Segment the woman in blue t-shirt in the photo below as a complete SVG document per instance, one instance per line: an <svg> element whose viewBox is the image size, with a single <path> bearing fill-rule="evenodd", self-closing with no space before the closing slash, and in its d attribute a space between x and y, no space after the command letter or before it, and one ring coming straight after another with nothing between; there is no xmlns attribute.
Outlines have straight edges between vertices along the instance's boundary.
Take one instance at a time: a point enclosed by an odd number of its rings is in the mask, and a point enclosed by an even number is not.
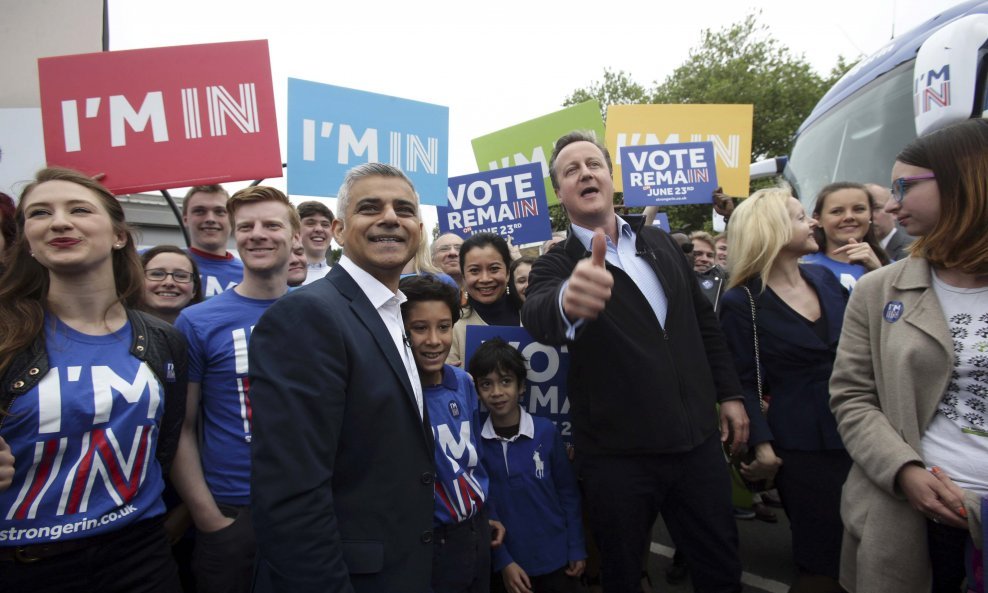
<svg viewBox="0 0 988 593"><path fill-rule="evenodd" d="M184 411L186 383L186 349L183 338L166 323L137 310L144 289L143 271L120 204L104 186L74 170L44 168L23 192L16 213L19 233L0 284L0 431L0 468L13 456L13 476L6 489L0 482L0 580L9 591L119 591L176 592L181 590L162 526L164 477L172 459Z"/></svg>
<svg viewBox="0 0 988 593"><path fill-rule="evenodd" d="M818 224L814 232L816 240L820 247L818 252L805 256L802 261L822 265L828 268L848 291L852 290L856 280L867 272L891 263L876 236L872 221L875 201L863 184L849 182L835 182L826 186L818 193L812 215Z"/></svg>

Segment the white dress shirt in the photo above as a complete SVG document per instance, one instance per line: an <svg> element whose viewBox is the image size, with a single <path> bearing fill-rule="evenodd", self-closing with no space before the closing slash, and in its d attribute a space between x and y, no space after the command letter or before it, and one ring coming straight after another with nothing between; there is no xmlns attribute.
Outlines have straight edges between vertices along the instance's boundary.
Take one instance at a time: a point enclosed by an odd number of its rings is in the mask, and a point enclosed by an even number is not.
<svg viewBox="0 0 988 593"><path fill-rule="evenodd" d="M352 261L344 254L337 264L341 266L348 272L364 293L377 311L392 337L399 356L403 362L413 389L420 417L423 413L423 394L421 383L411 351L405 339L405 332L400 309L400 305L408 299L400 290L395 293Z"/></svg>

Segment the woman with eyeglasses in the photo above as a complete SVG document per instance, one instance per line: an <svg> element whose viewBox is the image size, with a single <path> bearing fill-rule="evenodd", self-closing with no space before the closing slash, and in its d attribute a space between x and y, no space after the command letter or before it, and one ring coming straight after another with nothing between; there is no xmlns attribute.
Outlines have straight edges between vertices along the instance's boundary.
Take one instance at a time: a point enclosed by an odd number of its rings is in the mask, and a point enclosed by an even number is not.
<svg viewBox="0 0 988 593"><path fill-rule="evenodd" d="M140 256L144 269L144 297L141 309L172 325L185 307L203 302L201 279L196 262L182 249L173 245L160 245L147 250ZM167 509L164 525L184 589L191 592L194 585L191 567L194 542L190 529L193 524L187 507L166 478L166 489L163 496Z"/></svg>
<svg viewBox="0 0 988 593"><path fill-rule="evenodd" d="M819 264L831 270L845 288L852 290L860 277L891 262L882 248L872 223L872 214L876 207L875 200L863 184L850 182L834 182L822 188L816 198L812 215L818 224L814 232L816 240L820 247L819 251L804 257L802 262Z"/></svg>
<svg viewBox="0 0 988 593"><path fill-rule="evenodd" d="M107 189L86 175L67 169L43 168L24 190L15 214L19 230L0 287L0 471L7 456L13 457L13 478L0 486L0 581L3 591L69 593L94 591L171 593L181 590L164 532L162 490L176 447L184 413L187 378L186 342L179 332L157 318L137 310L144 288L141 264L119 202Z"/></svg>
<svg viewBox="0 0 988 593"><path fill-rule="evenodd" d="M201 280L195 262L181 248L171 245L159 245L148 250L140 257L144 267L144 310L173 325L181 310L190 305L202 302Z"/></svg>
<svg viewBox="0 0 988 593"><path fill-rule="evenodd" d="M854 462L841 496L844 531L841 582L850 592L895 591L899 593L958 592L965 573L965 547L972 535L981 540L981 500L988 492L988 232L988 120L969 120L916 139L899 153L892 169L892 197L885 207L911 235L918 237L908 258L862 277L851 294L830 386L839 431Z"/></svg>

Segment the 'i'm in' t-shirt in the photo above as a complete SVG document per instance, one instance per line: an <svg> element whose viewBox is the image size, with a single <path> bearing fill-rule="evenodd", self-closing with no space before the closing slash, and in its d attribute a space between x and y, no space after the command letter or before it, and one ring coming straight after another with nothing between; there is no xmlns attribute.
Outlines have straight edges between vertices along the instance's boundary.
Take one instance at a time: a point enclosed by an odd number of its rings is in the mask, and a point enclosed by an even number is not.
<svg viewBox="0 0 988 593"><path fill-rule="evenodd" d="M115 531L137 521L162 514L165 508L160 496L164 486L160 466L155 456L164 404L162 385L150 366L130 354L132 335L130 322L111 334L97 336L80 333L51 316L45 319L45 343L50 369L33 389L14 399L0 434L8 442L16 461L13 484L0 494L0 547L19 546L88 537Z"/></svg>

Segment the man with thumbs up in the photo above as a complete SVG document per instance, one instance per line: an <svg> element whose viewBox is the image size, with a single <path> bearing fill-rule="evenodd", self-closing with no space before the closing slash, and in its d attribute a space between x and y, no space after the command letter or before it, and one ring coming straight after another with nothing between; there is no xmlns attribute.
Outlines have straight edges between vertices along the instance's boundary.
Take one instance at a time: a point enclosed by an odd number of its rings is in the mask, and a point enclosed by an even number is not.
<svg viewBox="0 0 988 593"><path fill-rule="evenodd" d="M737 531L732 512L730 482L721 451L721 441L738 448L747 441L748 425L738 380L718 322L678 244L668 234L654 227L634 228L614 213L611 159L606 148L590 132L572 132L557 140L549 165L551 182L571 222L571 233L562 246L535 261L522 317L525 327L541 342L569 347L571 362L568 384L577 460L592 530L601 552L604 593L637 593L640 589L641 554L649 541L650 531L659 511L688 559L695 590L702 593L733 593L741 590Z"/></svg>

